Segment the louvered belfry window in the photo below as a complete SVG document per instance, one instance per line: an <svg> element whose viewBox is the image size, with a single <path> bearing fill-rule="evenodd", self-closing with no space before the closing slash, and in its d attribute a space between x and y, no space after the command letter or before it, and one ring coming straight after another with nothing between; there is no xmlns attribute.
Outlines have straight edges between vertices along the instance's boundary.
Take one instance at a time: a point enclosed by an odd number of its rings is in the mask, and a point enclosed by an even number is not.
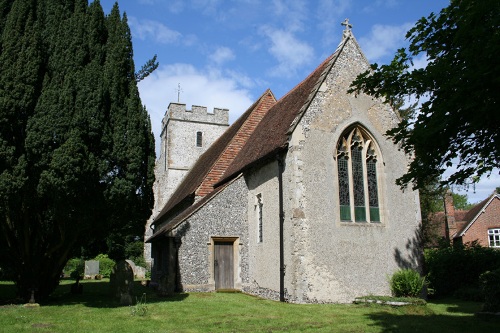
<svg viewBox="0 0 500 333"><path fill-rule="evenodd" d="M341 221L370 222L380 222L379 192L377 177L377 157L374 143L365 130L357 126L346 131L337 144L337 159L338 183L340 214Z"/></svg>

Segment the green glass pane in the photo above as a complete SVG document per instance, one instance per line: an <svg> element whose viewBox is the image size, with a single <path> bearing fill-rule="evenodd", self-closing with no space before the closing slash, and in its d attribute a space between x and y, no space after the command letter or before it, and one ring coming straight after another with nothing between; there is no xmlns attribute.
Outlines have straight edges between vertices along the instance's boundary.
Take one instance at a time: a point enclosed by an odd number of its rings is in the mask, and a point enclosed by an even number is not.
<svg viewBox="0 0 500 333"><path fill-rule="evenodd" d="M355 206L355 221L358 222L365 222L366 220L366 213L365 206Z"/></svg>
<svg viewBox="0 0 500 333"><path fill-rule="evenodd" d="M380 222L380 218L379 209L378 207L370 207L370 221L373 222Z"/></svg>
<svg viewBox="0 0 500 333"><path fill-rule="evenodd" d="M345 205L341 205L340 208L340 216L342 221L351 221L351 219L350 206Z"/></svg>

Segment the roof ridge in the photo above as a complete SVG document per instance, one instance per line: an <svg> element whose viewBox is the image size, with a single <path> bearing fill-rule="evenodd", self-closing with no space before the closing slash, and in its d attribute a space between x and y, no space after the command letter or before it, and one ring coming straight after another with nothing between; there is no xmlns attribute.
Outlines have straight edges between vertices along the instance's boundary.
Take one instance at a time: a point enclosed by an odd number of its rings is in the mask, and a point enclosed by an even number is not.
<svg viewBox="0 0 500 333"><path fill-rule="evenodd" d="M230 144L239 132L240 127L244 125L250 116L265 96L270 94L275 101L274 93L268 88L230 127L229 127L204 153L203 153L193 165L175 190L172 195L154 219L153 224L156 224L160 219L186 199L189 196L194 195L209 173L212 168L208 169L201 164L207 164L213 166L224 152L229 144ZM220 148L220 152L211 158L210 154L215 152ZM190 176L197 172L200 174L194 174L194 178Z"/></svg>
<svg viewBox="0 0 500 333"><path fill-rule="evenodd" d="M276 98L269 87L252 105L248 110L252 110L248 116L241 125L228 143L218 157L210 167L195 191L197 195L201 190L205 182L207 178L221 160L226 153L228 152L242 132L244 132L246 127L252 119L252 115L262 107L264 107L263 114L257 122L254 127L249 134L245 141L242 143L237 152L234 153L230 162L229 162L224 170L216 180L210 184L206 184L204 185L212 186L218 182L220 178L224 173L225 169L230 165L239 152L253 132L269 109L276 103ZM263 103L275 102L271 106L266 109ZM273 101L268 101L266 97L271 98ZM205 192L210 189L205 188ZM209 192L204 194L203 196L211 192L210 190Z"/></svg>
<svg viewBox="0 0 500 333"><path fill-rule="evenodd" d="M500 199L500 194L494 193L492 193L492 194L471 208L468 212L465 217L465 221L466 223L462 230L458 232L457 233L458 236L463 236L463 235L477 219L480 213L492 202L495 197L499 199Z"/></svg>

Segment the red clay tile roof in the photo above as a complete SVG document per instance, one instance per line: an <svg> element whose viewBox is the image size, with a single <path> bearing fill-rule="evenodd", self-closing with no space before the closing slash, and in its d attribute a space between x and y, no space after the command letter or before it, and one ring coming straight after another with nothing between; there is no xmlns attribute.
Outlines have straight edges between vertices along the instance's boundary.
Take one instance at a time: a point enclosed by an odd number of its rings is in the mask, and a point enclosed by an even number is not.
<svg viewBox="0 0 500 333"><path fill-rule="evenodd" d="M297 123L297 120L307 108L324 80L328 71L336 60L347 40L346 38L338 48L336 52L329 57L304 80L278 101L269 111L239 153L237 157L222 176L221 184L254 165L258 162L272 156L287 146L289 130L291 126Z"/></svg>
<svg viewBox="0 0 500 333"><path fill-rule="evenodd" d="M466 214L463 221L465 222L461 228L459 228L456 234L457 236L461 236L461 235L468 227L474 220L475 218L485 207L493 198L494 197L498 195L497 193L493 193L493 194L489 196L485 199L471 208Z"/></svg>
<svg viewBox="0 0 500 333"><path fill-rule="evenodd" d="M457 230L455 234L449 237L459 237L465 230L479 213L488 203L496 194L494 193L479 203L475 205L469 210L455 210L455 221ZM445 227L446 221L444 212L431 213L429 223L439 227L439 236L446 237L446 231Z"/></svg>
<svg viewBox="0 0 500 333"><path fill-rule="evenodd" d="M268 90L218 139L198 160L159 214L154 223L160 221L171 211L185 199L195 195L206 196L164 226L149 239L150 241L174 227L216 193L220 191L220 186L232 180L244 170L273 155L287 146L289 130L296 124L314 97L329 71L349 38L345 38L334 53L319 66L304 80L274 104L263 97L273 93ZM240 131L247 118L253 113L255 108L255 114L264 116L260 122L256 122L254 128L248 127Z"/></svg>
<svg viewBox="0 0 500 333"><path fill-rule="evenodd" d="M229 127L219 139L215 141L207 151L203 154L199 158L155 219L154 224L158 223L166 214L187 198L192 198L194 194L203 196L209 193L213 190L213 184L219 181L222 174L228 166L234 159L236 155L265 114L276 101L272 93L268 88L256 102Z"/></svg>

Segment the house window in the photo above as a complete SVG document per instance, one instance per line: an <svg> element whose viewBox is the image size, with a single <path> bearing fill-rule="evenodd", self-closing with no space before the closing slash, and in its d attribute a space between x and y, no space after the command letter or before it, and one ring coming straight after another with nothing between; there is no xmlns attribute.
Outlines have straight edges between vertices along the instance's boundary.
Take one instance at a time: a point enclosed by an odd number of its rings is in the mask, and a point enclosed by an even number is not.
<svg viewBox="0 0 500 333"><path fill-rule="evenodd" d="M198 131L196 134L196 146L198 147L202 147L202 140L203 136L201 131Z"/></svg>
<svg viewBox="0 0 500 333"><path fill-rule="evenodd" d="M380 222L379 201L377 174L377 157L375 144L365 131L358 127L354 127L349 130L342 136L337 145L337 154L336 152L337 163L339 194L340 217L341 221L349 221L364 222Z"/></svg>
<svg viewBox="0 0 500 333"><path fill-rule="evenodd" d="M500 247L500 228L498 229L490 229L488 230L489 244L490 247Z"/></svg>
<svg viewBox="0 0 500 333"><path fill-rule="evenodd" d="M256 207L257 215L258 235L258 243L262 243L263 241L263 205L262 196L263 195L259 194L256 197Z"/></svg>

